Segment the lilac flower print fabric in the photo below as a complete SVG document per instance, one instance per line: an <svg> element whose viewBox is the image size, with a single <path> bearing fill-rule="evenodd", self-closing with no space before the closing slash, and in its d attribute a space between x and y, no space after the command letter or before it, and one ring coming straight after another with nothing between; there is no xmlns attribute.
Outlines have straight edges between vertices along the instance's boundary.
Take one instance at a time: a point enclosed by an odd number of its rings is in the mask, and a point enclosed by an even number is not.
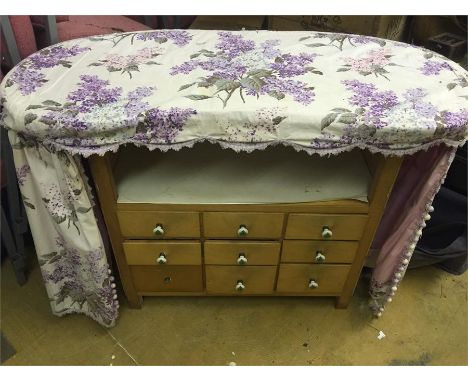
<svg viewBox="0 0 468 382"><path fill-rule="evenodd" d="M155 30L102 35L68 41L41 50L22 61L6 75L0 86L1 124L8 130L13 149L18 181L30 224L53 314L84 313L106 326L113 326L117 317L119 304L93 209L91 194L79 158L117 150L122 144L133 144L159 150L178 149L206 139L236 150L252 151L276 144L289 145L312 154L327 155L358 148L390 155L407 155L443 145L450 151L464 144L468 134L468 73L462 67L442 56L425 49L398 42L371 37L339 33L252 31ZM446 170L433 182L440 185ZM389 280L378 280L381 287Z"/></svg>

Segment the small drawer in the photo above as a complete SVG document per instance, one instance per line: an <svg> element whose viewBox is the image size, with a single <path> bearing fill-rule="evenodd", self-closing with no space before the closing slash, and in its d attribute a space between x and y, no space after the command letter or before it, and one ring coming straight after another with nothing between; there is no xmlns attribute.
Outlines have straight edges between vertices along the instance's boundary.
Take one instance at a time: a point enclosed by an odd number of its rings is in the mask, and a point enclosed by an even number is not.
<svg viewBox="0 0 468 382"><path fill-rule="evenodd" d="M204 233L206 237L219 238L242 238L246 239L253 238L269 238L276 239L281 237L283 224L283 214L279 213L235 213L213 212L208 212L203 214Z"/></svg>
<svg viewBox="0 0 468 382"><path fill-rule="evenodd" d="M366 224L368 217L367 215L359 215L355 214L345 215L321 214L290 214L288 220L285 237L289 239L335 240L360 240Z"/></svg>
<svg viewBox="0 0 468 382"><path fill-rule="evenodd" d="M282 263L340 263L349 264L353 262L358 248L358 242L350 241L318 241L311 240L307 241L303 240L283 240L283 246L281 260Z"/></svg>
<svg viewBox="0 0 468 382"><path fill-rule="evenodd" d="M176 241L172 242L166 241L141 241L136 240L132 241L127 241L123 243L124 251L128 265L157 265L161 266L182 265L201 265L201 242Z"/></svg>
<svg viewBox="0 0 468 382"><path fill-rule="evenodd" d="M238 295L261 294L269 294L273 293L277 267L275 266L206 266L206 288L208 293L213 294L229 294Z"/></svg>
<svg viewBox="0 0 468 382"><path fill-rule="evenodd" d="M287 264L281 264L279 274L277 288L277 293L292 293L316 295L328 295L333 296L341 294L351 266L349 265L343 265Z"/></svg>
<svg viewBox="0 0 468 382"><path fill-rule="evenodd" d="M203 291L202 271L202 266L179 266L175 265L166 267L150 266L130 266L130 269L135 287L139 293L166 292L199 292Z"/></svg>
<svg viewBox="0 0 468 382"><path fill-rule="evenodd" d="M279 260L280 246L280 242L274 242L220 241L205 241L204 248L205 264L224 265L243 265L247 266L254 265L277 265Z"/></svg>
<svg viewBox="0 0 468 382"><path fill-rule="evenodd" d="M151 238L155 239L168 238L193 238L200 237L200 233L199 214L192 212L169 212L147 211L117 211L122 235L126 238Z"/></svg>

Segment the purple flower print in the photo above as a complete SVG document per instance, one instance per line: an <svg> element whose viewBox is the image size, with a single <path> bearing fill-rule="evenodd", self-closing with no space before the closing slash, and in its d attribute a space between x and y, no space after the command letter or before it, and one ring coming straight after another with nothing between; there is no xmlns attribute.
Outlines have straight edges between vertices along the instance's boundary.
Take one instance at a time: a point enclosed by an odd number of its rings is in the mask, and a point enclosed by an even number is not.
<svg viewBox="0 0 468 382"><path fill-rule="evenodd" d="M265 85L260 89L261 94L271 94L273 93L281 95L282 94L287 94L293 97L294 100L304 105L309 105L313 101L315 94L312 89L307 87L307 84L299 81L291 80L287 80L279 79L275 77L266 77L265 80Z"/></svg>
<svg viewBox="0 0 468 382"><path fill-rule="evenodd" d="M28 165L24 165L21 167L16 169L17 180L19 185L22 186L23 186L27 176L30 172L30 166Z"/></svg>
<svg viewBox="0 0 468 382"><path fill-rule="evenodd" d="M46 82L47 82L45 75L42 73L28 68L23 66L18 66L14 71L12 75L7 83L7 87L9 85L17 84L20 92L23 96L28 95L32 93Z"/></svg>
<svg viewBox="0 0 468 382"><path fill-rule="evenodd" d="M251 40L245 40L242 35L237 35L230 32L218 32L219 40L216 46L216 48L222 52L228 59L232 59L254 49L255 49L255 42Z"/></svg>
<svg viewBox="0 0 468 382"><path fill-rule="evenodd" d="M300 53L302 54L296 56L289 54L285 54L275 60L275 62L270 65L270 68L278 72L279 77L292 77L305 74L307 71L307 65L312 64L317 54Z"/></svg>
<svg viewBox="0 0 468 382"><path fill-rule="evenodd" d="M102 106L111 103L116 102L119 98L121 96L122 88L118 87L108 89L109 81L100 79L95 75L81 75L80 77L81 83L79 83L79 88L68 95L67 99L70 101L75 102L79 111L83 113L90 112L95 106Z"/></svg>
<svg viewBox="0 0 468 382"><path fill-rule="evenodd" d="M183 127L192 114L196 114L195 109L182 109L177 107L173 107L167 110L156 108L149 110L146 114L145 126L144 131L139 131L137 128L137 138L140 140L144 140L151 137L151 142L168 143L173 142L177 134L182 131Z"/></svg>
<svg viewBox="0 0 468 382"><path fill-rule="evenodd" d="M363 83L357 80L345 80L344 82L346 89L354 93L350 100L351 104L364 109L363 115L365 123L374 125L377 128L381 128L386 126L386 123L380 119L387 113L385 112L398 104L398 98L393 91L378 91L375 85Z"/></svg>
<svg viewBox="0 0 468 382"><path fill-rule="evenodd" d="M58 46L42 50L32 55L16 68L15 68L11 77L7 82L7 86L12 86L13 84L17 84L21 94L24 95L28 95L34 92L45 83L47 82L46 76L40 70L50 68L61 65L67 68L71 68L71 62L66 60L68 59L90 49L76 45L74 45L69 48Z"/></svg>
<svg viewBox="0 0 468 382"><path fill-rule="evenodd" d="M69 48L66 48L62 46L56 46L42 50L30 57L30 66L35 69L51 68L62 64L66 65L70 63L66 59L77 55L83 52L90 50L90 48L85 47L81 47L78 45L74 45Z"/></svg>
<svg viewBox="0 0 468 382"><path fill-rule="evenodd" d="M283 99L286 95L292 96L295 101L305 105L310 104L314 99L313 87L302 81L293 80L294 77L309 74L307 73L322 75L322 73L311 66L318 54L301 53L297 55L289 54L284 54L276 47L280 44L278 40L267 40L257 44L252 40L248 40L242 35L224 31L218 33L219 39L215 51L203 49L191 55L191 60L182 63L171 68L170 75L188 74L198 68L209 73L204 77L200 77L199 81L181 86L179 91L187 89L196 84L203 88L214 88L212 95L202 95L192 94L185 97L198 101L210 98L216 98L221 99L224 108L234 92L238 92L241 99L245 103L244 95L258 97L262 95L268 95L279 100Z"/></svg>
<svg viewBox="0 0 468 382"><path fill-rule="evenodd" d="M468 111L467 109L463 109L458 112L449 112L447 111L443 113L443 120L446 125L450 128L462 128L460 127L468 128Z"/></svg>
<svg viewBox="0 0 468 382"><path fill-rule="evenodd" d="M433 61L427 60L421 68L418 69L426 76L435 75L439 75L442 70L448 70L453 71L453 69L447 62Z"/></svg>
<svg viewBox="0 0 468 382"><path fill-rule="evenodd" d="M188 44L192 39L192 35L188 32L184 30L160 30L158 31L146 32L137 34L135 39L145 41L150 40L154 40L158 42L165 42L170 39L175 45L180 46L184 46Z"/></svg>

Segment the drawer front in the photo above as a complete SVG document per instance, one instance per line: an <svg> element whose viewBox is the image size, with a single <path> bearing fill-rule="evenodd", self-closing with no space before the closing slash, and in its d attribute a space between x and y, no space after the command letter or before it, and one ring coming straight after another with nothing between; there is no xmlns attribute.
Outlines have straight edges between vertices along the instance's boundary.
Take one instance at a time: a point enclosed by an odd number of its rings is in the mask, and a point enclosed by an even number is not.
<svg viewBox="0 0 468 382"><path fill-rule="evenodd" d="M117 211L122 235L127 238L150 238L155 239L168 238L193 238L200 237L200 233L199 214L192 212L169 212L147 211ZM152 231L159 225L163 229L153 233Z"/></svg>
<svg viewBox="0 0 468 382"><path fill-rule="evenodd" d="M161 241L141 241L135 240L133 241L127 241L123 243L124 251L128 265L154 265L159 266L182 265L201 265L201 242L189 242L181 241L177 242Z"/></svg>
<svg viewBox="0 0 468 382"><path fill-rule="evenodd" d="M275 266L206 266L206 288L208 293L213 294L229 294L238 295L261 294L269 294L273 293L277 267ZM238 291L236 288L240 281L245 288Z"/></svg>
<svg viewBox="0 0 468 382"><path fill-rule="evenodd" d="M350 265L333 265L297 264L281 264L279 274L277 288L277 293L292 293L316 295L340 295L348 275L350 269ZM309 286L312 279L317 284L314 289Z"/></svg>
<svg viewBox="0 0 468 382"><path fill-rule="evenodd" d="M270 242L222 241L205 241L204 248L205 264L224 265L244 265L248 266L253 265L277 265L279 260L280 246L279 242L268 243Z"/></svg>
<svg viewBox="0 0 468 382"><path fill-rule="evenodd" d="M340 263L349 264L353 262L358 248L358 242L349 241L299 240L284 240L281 259L281 262L286 263Z"/></svg>
<svg viewBox="0 0 468 382"><path fill-rule="evenodd" d="M212 212L208 212L203 215L204 232L206 237L219 238L241 238L245 239L254 238L269 238L276 239L281 237L284 217L282 213L234 213Z"/></svg>
<svg viewBox="0 0 468 382"><path fill-rule="evenodd" d="M290 214L288 220L285 237L289 239L335 240L360 240L367 221L367 215L344 215L322 214ZM323 236L324 232L324 227L328 227L331 232L331 237L327 238Z"/></svg>
<svg viewBox="0 0 468 382"><path fill-rule="evenodd" d="M202 270L202 266L169 266L165 267L149 266L130 266L130 271L137 291L142 294L146 292L203 292Z"/></svg>

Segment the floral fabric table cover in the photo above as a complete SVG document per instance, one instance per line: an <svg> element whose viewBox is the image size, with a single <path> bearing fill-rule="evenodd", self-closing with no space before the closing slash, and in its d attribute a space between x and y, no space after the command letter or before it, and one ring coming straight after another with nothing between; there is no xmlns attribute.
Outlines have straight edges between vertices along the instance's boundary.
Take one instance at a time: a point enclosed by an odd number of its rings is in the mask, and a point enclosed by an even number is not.
<svg viewBox="0 0 468 382"><path fill-rule="evenodd" d="M68 41L43 49L24 60L8 73L1 85L2 123L10 131L18 177L54 313L84 312L106 325L114 325L118 307L112 278L107 271L107 262L91 205L92 199L77 154L85 156L117 150L120 145L129 143L165 150L189 146L199 141L208 140L232 149L249 151L275 144L291 145L298 150L321 154L337 154L357 147L389 155L412 154L441 143L451 147L462 145L467 138L468 118L468 74L462 67L442 56L425 49L398 42L364 36L317 32L157 30L104 35Z"/></svg>

